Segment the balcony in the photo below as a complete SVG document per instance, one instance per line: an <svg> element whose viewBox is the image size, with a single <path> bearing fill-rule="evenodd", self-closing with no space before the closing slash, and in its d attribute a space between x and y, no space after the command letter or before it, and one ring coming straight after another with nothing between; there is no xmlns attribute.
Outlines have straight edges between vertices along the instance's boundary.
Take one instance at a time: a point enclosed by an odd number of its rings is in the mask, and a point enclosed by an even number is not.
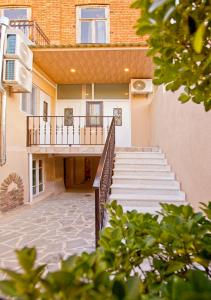
<svg viewBox="0 0 211 300"><path fill-rule="evenodd" d="M10 26L20 30L36 45L42 46L49 45L50 45L50 41L39 26L36 21L22 20L11 20L10 22Z"/></svg>
<svg viewBox="0 0 211 300"><path fill-rule="evenodd" d="M66 116L68 117L60 116L27 116L27 146L57 146L88 145L104 145L106 140L113 117L114 116Z"/></svg>

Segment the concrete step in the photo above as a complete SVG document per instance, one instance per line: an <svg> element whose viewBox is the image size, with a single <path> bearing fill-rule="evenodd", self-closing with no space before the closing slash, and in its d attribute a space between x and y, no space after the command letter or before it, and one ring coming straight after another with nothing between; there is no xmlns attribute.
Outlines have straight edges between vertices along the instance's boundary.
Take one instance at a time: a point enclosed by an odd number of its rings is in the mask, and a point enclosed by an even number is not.
<svg viewBox="0 0 211 300"><path fill-rule="evenodd" d="M153 170L161 170L170 171L170 166L165 163L156 163L152 164L151 162L145 163L139 163L139 161L136 162L138 163L129 163L131 162L125 163L115 162L115 169L127 169L142 170L149 170L147 169Z"/></svg>
<svg viewBox="0 0 211 300"><path fill-rule="evenodd" d="M172 186L161 185L153 186L155 185L128 184L112 184L111 187L111 193L114 194L130 194L149 195L178 195L180 192L178 187Z"/></svg>
<svg viewBox="0 0 211 300"><path fill-rule="evenodd" d="M115 158L143 158L148 159L146 158L155 159L164 159L165 157L166 156L162 153L154 152L116 152L115 156L117 157Z"/></svg>
<svg viewBox="0 0 211 300"><path fill-rule="evenodd" d="M162 153L161 149L158 147L136 147L132 146L134 147L115 147L115 152L151 152Z"/></svg>
<svg viewBox="0 0 211 300"><path fill-rule="evenodd" d="M165 165L167 164L167 160L163 158L140 158L132 157L128 158L122 157L116 157L115 162L118 163L122 163L137 164L135 163L142 164L154 164Z"/></svg>
<svg viewBox="0 0 211 300"><path fill-rule="evenodd" d="M156 206L152 207L152 206L147 207L133 206L124 206L123 209L124 212L135 210L139 213L149 213L154 215L161 211L161 206Z"/></svg>
<svg viewBox="0 0 211 300"><path fill-rule="evenodd" d="M151 185L158 186L156 185L174 186L178 188L180 188L180 186L179 182L167 176L147 176L129 175L114 175L112 179L113 180L113 184L123 184L121 185L128 184L136 184L147 185Z"/></svg>
<svg viewBox="0 0 211 300"><path fill-rule="evenodd" d="M121 175L130 176L132 175L137 176L141 176L145 177L146 176L150 176L163 177L163 176L167 177L171 179L175 179L175 175L174 173L169 171L170 170L160 170L152 168L151 169L149 168L136 169L132 168L123 168L121 165L121 168L117 167L115 167L114 171L114 175L117 176Z"/></svg>
<svg viewBox="0 0 211 300"><path fill-rule="evenodd" d="M109 201L115 200L120 204L124 206L135 207L158 207L160 202L161 203L166 203L173 204L177 205L186 204L185 199L185 194L182 192L180 192L176 195L155 195L153 194L149 195L129 194L111 194L109 198L111 200Z"/></svg>

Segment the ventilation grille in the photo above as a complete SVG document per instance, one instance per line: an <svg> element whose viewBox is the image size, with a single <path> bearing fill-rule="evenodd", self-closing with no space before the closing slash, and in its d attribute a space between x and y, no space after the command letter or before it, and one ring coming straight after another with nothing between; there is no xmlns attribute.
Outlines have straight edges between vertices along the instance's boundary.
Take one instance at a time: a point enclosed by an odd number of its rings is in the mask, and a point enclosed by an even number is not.
<svg viewBox="0 0 211 300"><path fill-rule="evenodd" d="M8 34L7 37L7 54L15 54L16 50L16 35L14 34Z"/></svg>
<svg viewBox="0 0 211 300"><path fill-rule="evenodd" d="M5 79L5 80L9 80L11 81L15 79L15 61L13 60L7 60L6 63Z"/></svg>

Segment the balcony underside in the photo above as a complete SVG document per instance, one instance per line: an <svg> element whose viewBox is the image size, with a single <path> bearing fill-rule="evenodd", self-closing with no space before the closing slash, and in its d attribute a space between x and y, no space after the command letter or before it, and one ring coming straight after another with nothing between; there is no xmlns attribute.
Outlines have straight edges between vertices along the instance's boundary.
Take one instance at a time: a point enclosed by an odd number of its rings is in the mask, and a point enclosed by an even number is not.
<svg viewBox="0 0 211 300"><path fill-rule="evenodd" d="M131 78L152 78L153 67L151 58L146 56L147 51L147 47L122 47L86 47L79 48L75 47L69 48L33 48L34 60L35 64L39 66L55 83L67 84L99 83L128 83ZM123 71L126 67L130 70L127 72ZM75 69L75 73L71 73L71 69Z"/></svg>
<svg viewBox="0 0 211 300"><path fill-rule="evenodd" d="M102 153L104 146L105 145L91 146L72 146L71 147L67 146L46 146L48 147L42 146L33 146L29 148L28 149L28 153L45 155L58 156L63 156L61 157L70 156L82 156L86 155L93 156L100 156Z"/></svg>

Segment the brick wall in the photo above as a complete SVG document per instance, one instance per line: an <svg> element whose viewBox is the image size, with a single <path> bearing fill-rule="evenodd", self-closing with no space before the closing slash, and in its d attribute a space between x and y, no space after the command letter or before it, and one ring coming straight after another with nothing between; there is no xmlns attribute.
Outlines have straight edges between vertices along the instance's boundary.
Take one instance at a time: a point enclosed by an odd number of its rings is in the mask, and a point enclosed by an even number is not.
<svg viewBox="0 0 211 300"><path fill-rule="evenodd" d="M13 5L24 5L32 7L32 19L37 21L43 30L53 43L58 44L76 44L76 5L88 5L86 4L94 5L100 4L101 5L109 5L110 11L110 42L113 43L126 43L124 42L134 43L143 41L143 38L136 36L134 26L139 16L139 10L131 9L130 6L132 0L64 0L25 0L20 1L16 0L0 0L0 6Z"/></svg>

